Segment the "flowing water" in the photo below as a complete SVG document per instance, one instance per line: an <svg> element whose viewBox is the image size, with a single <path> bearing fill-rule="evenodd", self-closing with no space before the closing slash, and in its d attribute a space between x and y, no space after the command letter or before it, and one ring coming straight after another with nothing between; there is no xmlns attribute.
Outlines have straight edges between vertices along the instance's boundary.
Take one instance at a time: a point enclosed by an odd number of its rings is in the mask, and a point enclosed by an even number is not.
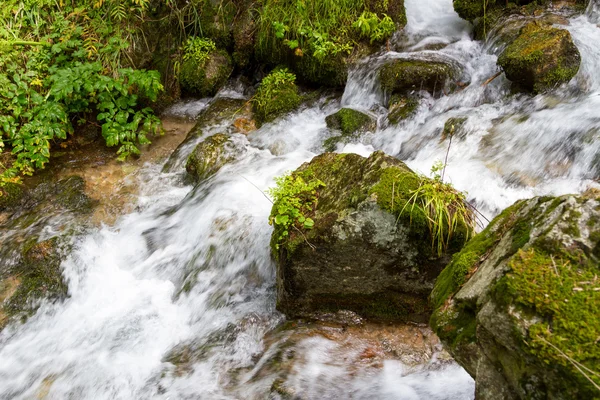
<svg viewBox="0 0 600 400"><path fill-rule="evenodd" d="M10 324L0 334L0 399L277 399L282 392L304 399L347 399L456 400L473 398L474 384L468 374L431 345L422 356L408 357L401 343L391 343L401 333L385 334L383 328L373 328L373 340L360 328L343 329L325 324L316 328L284 324L284 317L275 310L274 267L269 255L270 227L267 222L271 204L261 192L273 185L273 178L295 168L323 150L321 144L329 135L324 118L342 105L362 109L379 117L380 129L338 149L366 155L378 148L405 161L412 168L426 173L434 162L445 158L449 143L440 139L444 122L451 117L467 117L463 132L451 143L446 177L490 218L521 197L584 191L597 178L600 126L600 54L596 7L591 4L587 15L572 18L568 27L582 54L582 67L576 79L549 95L510 95L510 84L502 76L482 87L483 83L497 72L495 44L470 40L470 27L453 12L451 0L406 0L409 21L405 34L391 52L366 60L353 71L342 100L319 102L249 134L232 136L240 156L210 179L193 188L185 182L182 159L194 147L188 143L171 172L163 172L162 165L149 163L138 176L141 185L135 212L120 217L114 225L89 229L75 240L75 249L62 266L69 285L69 296L63 303L43 303L37 313L24 324ZM387 58L442 58L462 67L463 80L471 83L464 90L439 98L424 96L415 115L397 126L385 128L384 93L379 91L374 70ZM208 100L186 103L173 111L182 115L195 114L205 107ZM405 336L427 342L427 333L413 326ZM57 224L50 218L43 229L50 235ZM388 349L370 350L374 343L388 343ZM208 130L196 143L212 132Z"/></svg>

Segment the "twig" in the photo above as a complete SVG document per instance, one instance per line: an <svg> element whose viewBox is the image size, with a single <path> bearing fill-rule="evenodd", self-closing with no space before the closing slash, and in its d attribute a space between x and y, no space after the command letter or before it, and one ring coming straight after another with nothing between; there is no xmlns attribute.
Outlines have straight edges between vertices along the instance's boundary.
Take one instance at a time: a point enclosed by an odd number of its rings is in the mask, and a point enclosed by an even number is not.
<svg viewBox="0 0 600 400"><path fill-rule="evenodd" d="M498 71L497 73L488 79L481 85L482 87L486 86L503 73L503 71Z"/></svg>
<svg viewBox="0 0 600 400"><path fill-rule="evenodd" d="M444 180L445 172L447 164L449 153L451 145L454 132L454 126L452 126L452 129L450 135L449 143L446 154L444 162L444 167L443 169L441 179L443 183Z"/></svg>
<svg viewBox="0 0 600 400"><path fill-rule="evenodd" d="M600 377L599 373L590 369L584 365L573 359L566 354L553 344L544 338L538 336L542 341L549 345L555 350L564 358L572 364L599 392L600 390L600 386L590 377L582 370L584 369L593 375Z"/></svg>
<svg viewBox="0 0 600 400"><path fill-rule="evenodd" d="M271 204L275 203L267 196L265 192L247 178L240 174L237 174L261 192L261 193ZM316 250L316 246L309 242L308 239L303 232L294 225L290 225L297 231L301 234L305 241L309 246L312 250Z"/></svg>
<svg viewBox="0 0 600 400"><path fill-rule="evenodd" d="M274 202L267 196L265 192L252 182L248 179L243 176L244 175L238 174L241 177L253 186L258 190L259 190L264 197L272 204L274 204Z"/></svg>

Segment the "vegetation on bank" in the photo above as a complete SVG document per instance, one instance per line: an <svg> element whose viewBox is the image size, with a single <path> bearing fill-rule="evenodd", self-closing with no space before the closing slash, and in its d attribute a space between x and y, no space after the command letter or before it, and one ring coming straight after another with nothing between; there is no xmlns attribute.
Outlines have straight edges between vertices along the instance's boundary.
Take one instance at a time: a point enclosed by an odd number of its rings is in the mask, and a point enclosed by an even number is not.
<svg viewBox="0 0 600 400"><path fill-rule="evenodd" d="M66 139L78 126L89 123L99 125L106 145L116 147L120 159L139 153L138 146L149 143L148 136L160 132L160 124L152 110L142 104L155 100L163 87L158 72L136 69L132 59L133 43L140 41L139 20L143 20L149 4L148 0L107 1L95 0L58 2L47 0L5 1L0 12L0 118L0 151L10 151L14 156L9 165L1 165L0 182L18 181L20 175L30 175L37 169L43 168L49 162L51 147L57 141Z"/></svg>
<svg viewBox="0 0 600 400"><path fill-rule="evenodd" d="M339 86L345 82L347 57L364 41L370 44L385 42L397 28L406 24L403 0L328 0L307 2L300 0L264 0L258 12L256 43L256 58L262 62L273 65L284 64L290 65L303 80L327 86Z"/></svg>

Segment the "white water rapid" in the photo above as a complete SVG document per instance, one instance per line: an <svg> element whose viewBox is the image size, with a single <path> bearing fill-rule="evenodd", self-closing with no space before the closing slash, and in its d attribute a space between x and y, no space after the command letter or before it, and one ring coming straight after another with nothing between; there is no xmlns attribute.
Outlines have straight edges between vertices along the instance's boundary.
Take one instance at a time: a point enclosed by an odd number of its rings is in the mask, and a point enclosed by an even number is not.
<svg viewBox="0 0 600 400"><path fill-rule="evenodd" d="M261 192L273 185L273 178L295 168L322 151L321 143L329 135L324 118L344 104L381 116L384 93L378 92L374 67L382 61L375 56L352 71L343 99L307 107L245 136L238 133L232 136L243 152L237 161L222 168L215 176L194 188L185 184L183 166L170 173L161 172L163 165L147 165L140 177L143 189L135 212L121 217L115 225L94 229L76 239L75 249L62 266L69 286L69 297L64 302L46 303L24 324L11 323L0 334L0 399L124 399L282 399L270 391L277 378L300 399L473 400L474 384L468 374L453 362L433 358L427 364L413 365L390 359L377 366L352 362L363 349L320 336L302 336L293 344L294 360L283 375L274 367L288 348L282 347L295 328L272 334L285 320L275 309L274 266L269 254L270 227L268 221L271 205ZM582 54L582 70L569 84L545 96L510 95L509 83L503 76L482 87L497 70L493 45L471 40L470 27L453 12L451 0L406 0L408 19L403 52L392 52L378 57L442 57L460 65L470 85L463 90L442 98L425 97L415 116L395 127L380 127L378 131L337 150L367 155L378 148L407 162L410 167L427 174L434 161L444 159L448 142L440 142L440 132L448 117L467 117L464 134L451 144L446 177L490 218L517 200L533 196L584 191L597 175L600 150L600 31L595 7L570 21L568 28ZM186 103L177 111L184 116L206 107L207 99L196 103ZM440 50L425 50L436 44L447 45ZM212 133L209 129L196 143Z"/></svg>

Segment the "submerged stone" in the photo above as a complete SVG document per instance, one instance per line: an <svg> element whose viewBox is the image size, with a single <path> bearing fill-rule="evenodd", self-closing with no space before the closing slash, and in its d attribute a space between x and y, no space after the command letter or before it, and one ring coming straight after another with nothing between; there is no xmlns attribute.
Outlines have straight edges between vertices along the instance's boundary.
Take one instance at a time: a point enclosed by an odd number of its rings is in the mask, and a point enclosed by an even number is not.
<svg viewBox="0 0 600 400"><path fill-rule="evenodd" d="M600 348L597 344L600 330L600 202L596 192L587 197L566 196L537 198L517 202L493 220L485 230L473 238L442 272L436 282L431 298L435 310L430 324L452 355L476 379L476 399L591 399L597 397L598 372L600 368Z"/></svg>
<svg viewBox="0 0 600 400"><path fill-rule="evenodd" d="M521 29L519 36L510 44L498 58L498 65L504 70L506 77L529 91L542 92L569 81L575 76L579 69L581 58L579 51L573 42L570 34L567 30L555 28L549 25L536 22L532 22Z"/></svg>
<svg viewBox="0 0 600 400"><path fill-rule="evenodd" d="M367 132L373 132L376 130L377 124L375 119L367 114L350 108L342 108L342 109L326 117L326 123L328 128L341 133L326 140L324 144L327 151L334 151L337 143L346 142L350 139Z"/></svg>
<svg viewBox="0 0 600 400"><path fill-rule="evenodd" d="M409 96L405 96L394 94L391 98L389 103L388 110L388 121L392 124L397 124L413 115L418 107L419 103L418 99Z"/></svg>
<svg viewBox="0 0 600 400"><path fill-rule="evenodd" d="M420 183L421 178L400 161L381 152L377 152L366 158L353 154L325 153L304 164L293 173L292 177L299 177L306 182L321 180L326 186L318 188L316 206L307 216L314 220L314 228L308 230L290 229L289 237L281 242L282 228L276 224L271 243L272 250L277 262L277 308L290 317L314 317L322 313L349 310L373 319L423 321L431 313L427 299L437 275L449 259L449 255L460 249L466 239L466 227L459 228L453 237L446 253L440 256L433 248L424 212L418 205L414 209L408 202L412 192ZM276 201L271 217L276 218L278 205Z"/></svg>
<svg viewBox="0 0 600 400"><path fill-rule="evenodd" d="M234 160L235 158L230 136L223 134L216 134L208 138L196 146L196 147L187 159L186 168L187 173L193 177L196 182L200 182L213 175L226 164Z"/></svg>

